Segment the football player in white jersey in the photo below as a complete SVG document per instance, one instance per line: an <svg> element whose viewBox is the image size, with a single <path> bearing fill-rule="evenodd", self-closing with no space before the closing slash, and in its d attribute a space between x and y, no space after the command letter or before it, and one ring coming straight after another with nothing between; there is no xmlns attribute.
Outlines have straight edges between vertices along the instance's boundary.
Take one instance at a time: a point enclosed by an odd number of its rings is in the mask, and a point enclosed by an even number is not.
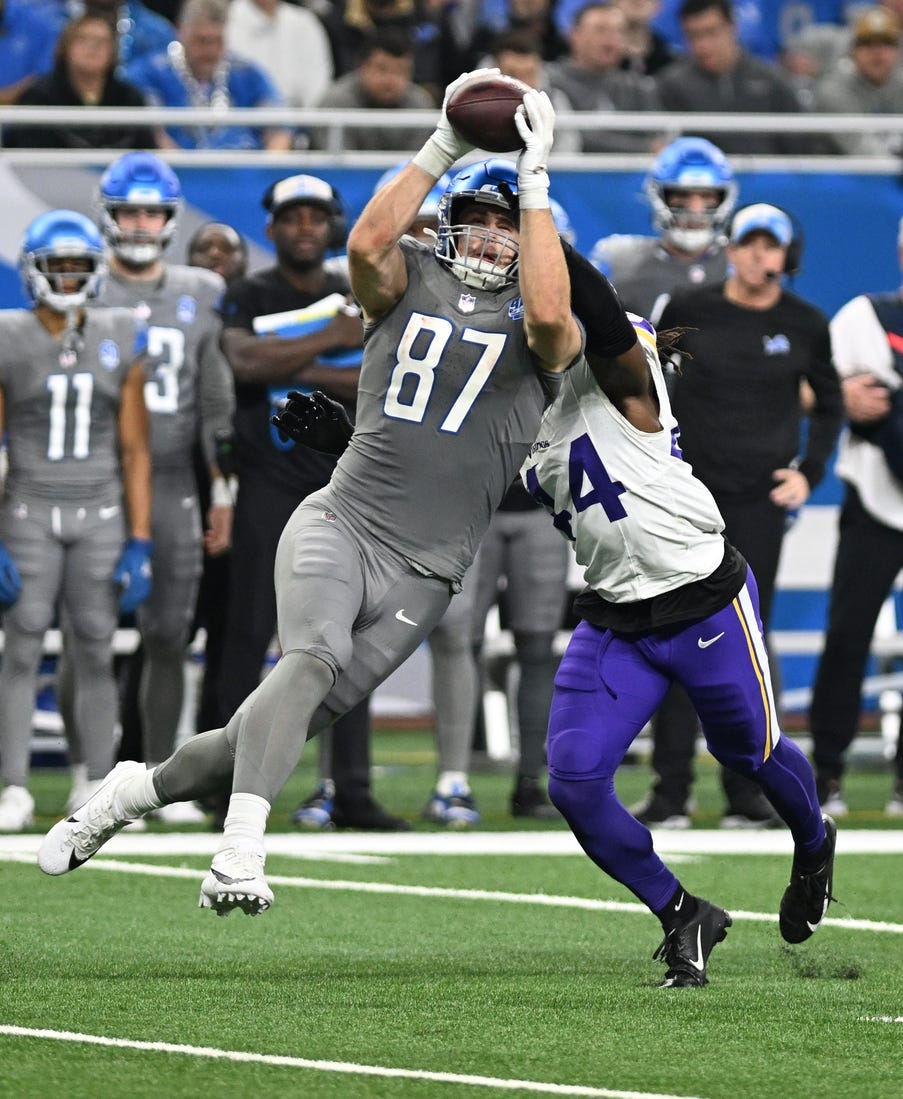
<svg viewBox="0 0 903 1099"><path fill-rule="evenodd" d="M112 761L118 707L112 665L112 642L120 609L132 613L151 591L151 487L147 416L143 397L146 332L131 310L94 308L106 269L102 239L90 220L73 211L59 210L42 214L27 228L20 254L20 270L34 308L0 312L0 435L6 430L8 473L0 513L0 601L4 609L5 648L0 675L0 767L4 786L0 799L0 831L19 832L32 823L34 802L27 786L36 679L45 633L60 612L69 623L71 664L75 685L72 707L85 731L83 750L87 774L100 781Z"/></svg>
<svg viewBox="0 0 903 1099"><path fill-rule="evenodd" d="M709 749L718 760L757 782L791 830L796 845L791 878L780 905L780 932L787 942L804 942L820 923L831 897L836 828L829 817L821 818L812 769L803 753L779 728L759 614L755 580L744 559L723 537L724 524L711 495L680 456L678 424L672 415L651 324L636 316L637 348L615 360L597 353L593 315L608 286L590 264L572 255L570 265L573 307L587 328L586 356L566 374L559 396L546 413L521 475L527 488L552 513L556 527L571 542L589 587L574 602L579 622L557 672L548 735L549 794L592 861L639 897L660 920L666 937L656 953L668 966L662 987L704 986L708 956L733 922L725 910L688 892L654 851L651 834L617 799L613 777L625 754L674 681L685 687L700 715Z"/></svg>

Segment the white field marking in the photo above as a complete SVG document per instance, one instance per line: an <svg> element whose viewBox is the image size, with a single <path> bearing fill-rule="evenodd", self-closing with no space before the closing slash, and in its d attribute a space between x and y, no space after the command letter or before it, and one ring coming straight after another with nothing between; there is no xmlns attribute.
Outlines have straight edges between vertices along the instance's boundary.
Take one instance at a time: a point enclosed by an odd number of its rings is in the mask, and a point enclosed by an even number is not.
<svg viewBox="0 0 903 1099"><path fill-rule="evenodd" d="M267 882L272 885L338 891L358 892L382 895L398 895L471 901L484 901L600 911L650 914L644 904L537 893L513 893L485 890L474 890L338 880L325 880L267 874ZM183 867L171 867L101 858L85 864L89 869L163 877L199 879L201 871ZM824 918L820 926L833 926L856 930L903 934L903 924L847 918L840 919ZM760 922L777 923L778 916L770 913L730 910L734 919ZM0 862L33 863L32 857L21 853L6 854L0 851Z"/></svg>
<svg viewBox="0 0 903 1099"><path fill-rule="evenodd" d="M187 855L212 856L218 848L221 838L221 833L159 833L148 832L114 837L104 848L104 853L121 854L133 856L176 856ZM391 855L369 854L356 849L346 850L308 849L306 836L278 834L267 835L267 849L269 854L289 856L309 861L354 864L386 864L394 861ZM37 835L0 835L0 860L8 853L36 855L43 837Z"/></svg>
<svg viewBox="0 0 903 1099"><path fill-rule="evenodd" d="M360 856L431 855L586 856L570 831L462 832L430 832L380 833L349 832L313 833L267 833L266 843L268 854L307 858L346 854ZM792 855L793 843L787 829L755 831L690 829L683 831L654 831L653 838L656 851L670 861L678 861L678 856L737 855ZM149 855L212 855L219 845L220 835L212 832L173 833L169 832L132 834L119 832L104 847L104 852L122 856ZM849 854L903 854L903 830L842 829L838 833L838 856ZM30 835L0 835L0 852L19 852L36 854L43 837Z"/></svg>
<svg viewBox="0 0 903 1099"><path fill-rule="evenodd" d="M353 1075L411 1079L498 1089L528 1091L541 1094L583 1097L593 1099L692 1099L692 1097L668 1095L643 1091L632 1091L481 1076L330 1061L158 1042L152 1042L0 1024L0 1034L153 1052L173 1053L232 1062L254 1063Z"/></svg>
<svg viewBox="0 0 903 1099"><path fill-rule="evenodd" d="M903 1016L863 1016L856 1021L863 1022L892 1023L903 1024Z"/></svg>

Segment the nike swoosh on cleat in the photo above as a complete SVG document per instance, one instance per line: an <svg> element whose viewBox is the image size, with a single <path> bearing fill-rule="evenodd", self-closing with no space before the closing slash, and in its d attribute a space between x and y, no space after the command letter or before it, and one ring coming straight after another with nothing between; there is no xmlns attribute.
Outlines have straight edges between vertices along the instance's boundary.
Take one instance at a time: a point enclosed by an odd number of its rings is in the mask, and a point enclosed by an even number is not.
<svg viewBox="0 0 903 1099"><path fill-rule="evenodd" d="M696 959L688 958L689 963L700 973L704 971L704 962L702 957L701 936L701 924L697 929L697 954Z"/></svg>
<svg viewBox="0 0 903 1099"><path fill-rule="evenodd" d="M700 637L697 642L699 648L703 650L716 642L725 635L723 630L721 633L705 641Z"/></svg>
<svg viewBox="0 0 903 1099"><path fill-rule="evenodd" d="M679 901L675 906L674 911L678 913L681 909L685 898L685 893L682 892L681 897Z"/></svg>
<svg viewBox="0 0 903 1099"><path fill-rule="evenodd" d="M417 626L418 624L406 616L403 608L396 612L395 617L398 621L403 622L412 626Z"/></svg>
<svg viewBox="0 0 903 1099"><path fill-rule="evenodd" d="M211 872L220 884L229 886L236 885L245 881L253 881L254 877L235 879L223 874L214 868L211 868Z"/></svg>

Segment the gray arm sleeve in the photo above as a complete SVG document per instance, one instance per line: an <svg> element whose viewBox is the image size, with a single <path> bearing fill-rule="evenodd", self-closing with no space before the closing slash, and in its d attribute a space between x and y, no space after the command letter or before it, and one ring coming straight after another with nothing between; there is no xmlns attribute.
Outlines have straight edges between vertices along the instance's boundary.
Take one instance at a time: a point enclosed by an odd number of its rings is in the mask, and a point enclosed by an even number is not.
<svg viewBox="0 0 903 1099"><path fill-rule="evenodd" d="M216 439L218 435L231 433L235 402L234 380L230 366L219 346L220 326L216 324L205 337L200 357L199 395L200 399L200 438L203 454L208 466L214 464L216 453Z"/></svg>

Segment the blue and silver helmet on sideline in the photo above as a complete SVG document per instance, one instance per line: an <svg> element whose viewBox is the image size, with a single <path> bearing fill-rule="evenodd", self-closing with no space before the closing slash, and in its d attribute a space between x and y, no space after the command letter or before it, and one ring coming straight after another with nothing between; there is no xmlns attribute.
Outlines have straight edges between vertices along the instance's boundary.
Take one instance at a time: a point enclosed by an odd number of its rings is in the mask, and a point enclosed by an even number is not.
<svg viewBox="0 0 903 1099"><path fill-rule="evenodd" d="M81 213L65 209L47 212L39 216L28 226L20 249L19 268L26 292L31 301L45 304L58 313L70 313L83 307L89 299L96 298L107 270L104 244L96 225ZM53 260L74 259L85 269L78 271L58 271ZM77 289L67 291L64 286L77 283Z"/></svg>
<svg viewBox="0 0 903 1099"><path fill-rule="evenodd" d="M654 227L679 249L688 252L699 252L710 246L724 231L736 203L738 189L730 163L724 153L710 141L696 137L682 137L672 142L661 151L644 183L644 191L652 207ZM717 201L713 207L705 211L689 211L679 202L673 202L682 192L714 191Z"/></svg>
<svg viewBox="0 0 903 1099"><path fill-rule="evenodd" d="M170 242L175 232L182 203L182 191L177 175L158 157L148 152L130 152L117 159L102 175L98 193L99 221L104 238L115 255L126 263L138 266L148 265L156 261ZM139 231L124 233L119 227L116 220L117 210L128 208L161 209L167 213L167 219L161 231L156 234Z"/></svg>
<svg viewBox="0 0 903 1099"><path fill-rule="evenodd" d="M461 224L461 209L472 204L482 204L506 211L516 224L519 218L516 164L502 159L495 158L463 168L456 174L438 204L438 236L435 249L436 256L466 285L479 289L494 290L516 281L518 241L508 234L480 226ZM505 253L513 258L503 263Z"/></svg>

